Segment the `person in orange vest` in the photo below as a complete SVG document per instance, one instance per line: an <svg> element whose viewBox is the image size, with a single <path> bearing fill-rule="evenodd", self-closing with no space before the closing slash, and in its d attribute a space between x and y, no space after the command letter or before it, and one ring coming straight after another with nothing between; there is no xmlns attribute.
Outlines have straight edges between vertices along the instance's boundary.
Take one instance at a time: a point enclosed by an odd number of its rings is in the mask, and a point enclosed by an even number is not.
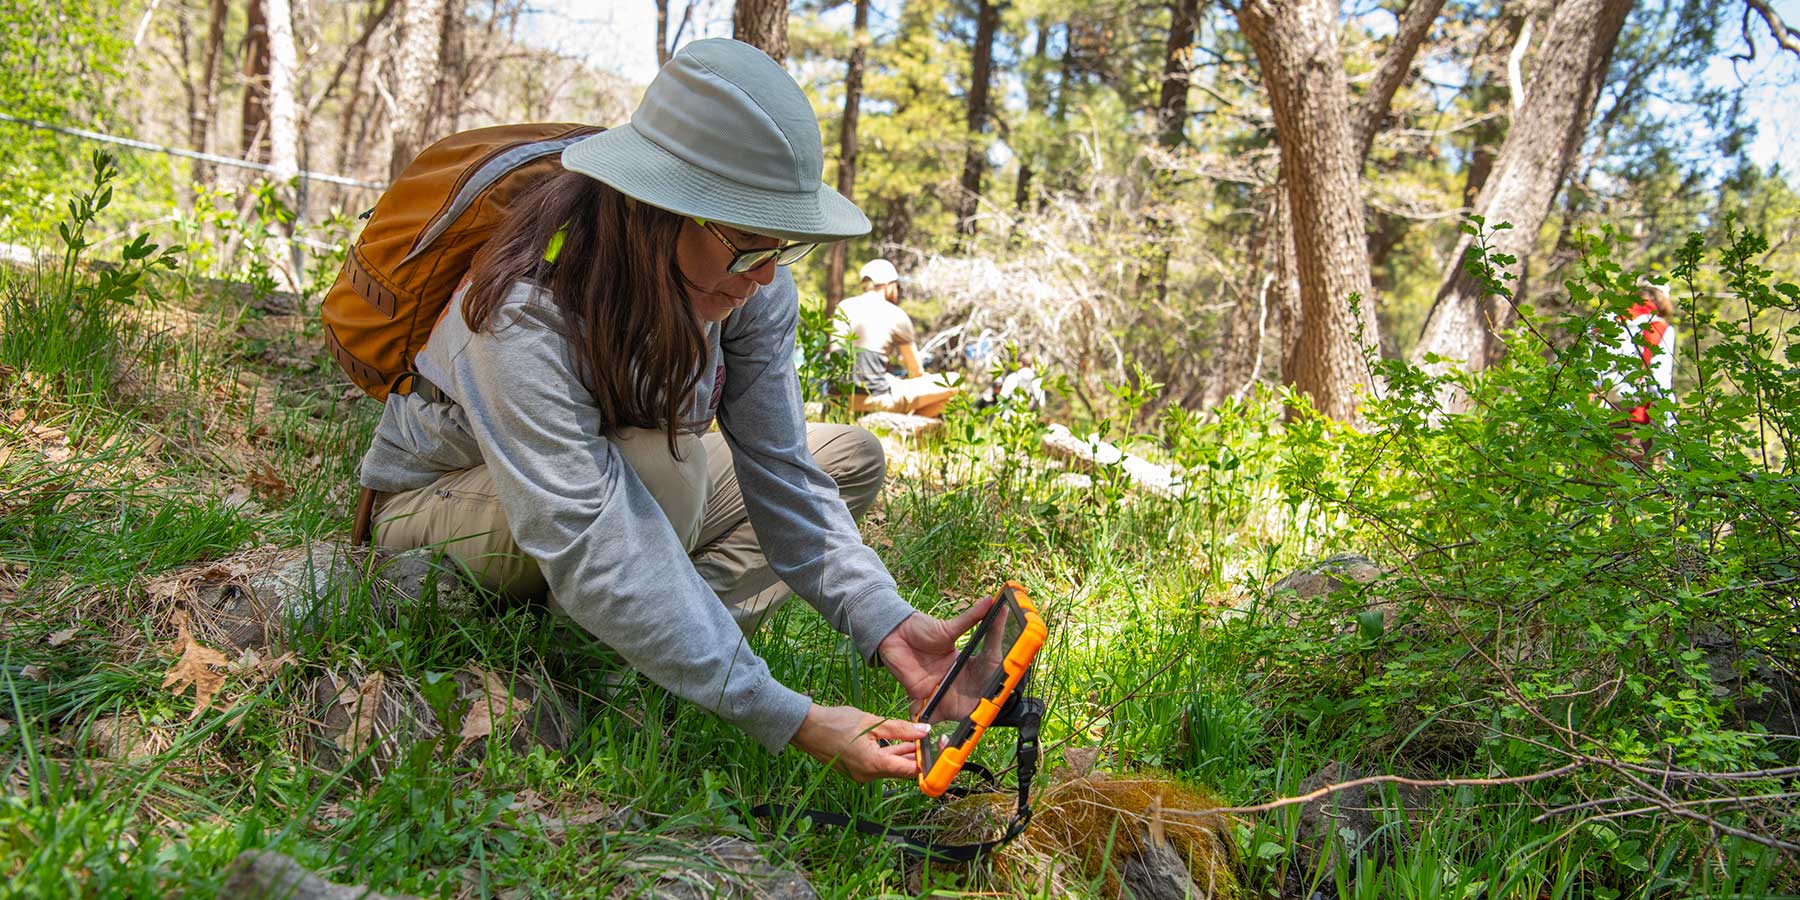
<svg viewBox="0 0 1800 900"><path fill-rule="evenodd" d="M1649 433L1653 406L1661 406L1663 428L1673 427L1675 395L1673 384L1676 354L1676 334L1671 322L1675 309L1669 293L1659 286L1649 285L1640 289L1638 301L1628 308L1622 317L1619 343L1612 350L1620 363L1600 375L1600 392L1612 408L1625 411L1626 419L1614 423L1614 427L1630 430L1634 435L1627 439L1637 447L1634 457L1640 460L1649 455L1652 439Z"/></svg>

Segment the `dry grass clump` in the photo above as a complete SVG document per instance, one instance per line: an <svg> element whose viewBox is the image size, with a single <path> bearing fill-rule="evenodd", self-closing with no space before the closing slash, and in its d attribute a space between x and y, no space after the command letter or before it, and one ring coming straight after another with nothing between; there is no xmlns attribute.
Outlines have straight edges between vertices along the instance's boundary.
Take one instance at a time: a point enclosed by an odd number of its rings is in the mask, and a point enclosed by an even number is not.
<svg viewBox="0 0 1800 900"><path fill-rule="evenodd" d="M1052 895L1079 894L1086 884L1101 881L1108 896L1150 900L1167 896L1233 900L1241 895L1229 817L1164 816L1164 810L1201 811L1225 805L1207 789L1154 774L1122 779L1094 772L1055 783L1033 799L1034 816L1029 829L991 857L994 873L1006 888L1029 894L1045 888ZM1014 811L1015 799L1011 794L982 793L947 803L939 817L946 827L944 843L974 842L991 838L1000 832Z"/></svg>

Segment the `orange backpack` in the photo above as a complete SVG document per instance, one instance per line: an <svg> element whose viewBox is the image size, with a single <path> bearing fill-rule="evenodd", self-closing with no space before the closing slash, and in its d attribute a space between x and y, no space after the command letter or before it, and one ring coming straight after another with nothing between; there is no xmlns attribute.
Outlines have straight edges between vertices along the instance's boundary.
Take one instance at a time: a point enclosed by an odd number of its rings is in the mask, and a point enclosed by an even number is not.
<svg viewBox="0 0 1800 900"><path fill-rule="evenodd" d="M327 348L354 383L375 399L384 400L391 391L408 392L405 378L475 256L525 186L562 168L558 158L564 148L603 129L595 126L554 123L499 126L460 132L424 149L378 200L360 237L345 258L343 270L321 304Z"/></svg>

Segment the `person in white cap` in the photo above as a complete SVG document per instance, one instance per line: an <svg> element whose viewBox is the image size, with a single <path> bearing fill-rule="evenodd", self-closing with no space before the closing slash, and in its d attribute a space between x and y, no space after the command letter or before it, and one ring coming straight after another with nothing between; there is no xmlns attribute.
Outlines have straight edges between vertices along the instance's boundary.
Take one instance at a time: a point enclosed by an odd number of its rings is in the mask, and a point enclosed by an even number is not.
<svg viewBox="0 0 1800 900"><path fill-rule="evenodd" d="M906 413L935 418L960 390L940 374L926 374L917 355L914 323L900 306L900 277L893 263L879 257L866 263L860 271L863 293L841 301L833 324L838 343L854 353L853 374L856 390L852 398L852 410ZM889 373L889 361L897 358L908 376L900 379Z"/></svg>
<svg viewBox="0 0 1800 900"><path fill-rule="evenodd" d="M738 726L774 753L789 743L859 779L915 776L912 742L926 726L817 703L778 682L744 638L792 591L805 599L870 662L884 665L903 684L916 714L955 657L954 643L987 609L982 601L947 622L915 611L873 550L862 544L851 509L871 503L885 476L880 444L858 428L806 424L797 375L787 363L795 343L798 300L788 267L821 243L865 234L870 222L851 202L823 185L820 131L807 97L778 64L749 44L716 38L689 43L656 76L628 123L573 144L561 155L564 171L523 189L416 359L416 369L448 399L391 394L361 469L361 482L378 494L374 538L383 548L441 547L488 587L510 595L540 595L653 681Z"/></svg>

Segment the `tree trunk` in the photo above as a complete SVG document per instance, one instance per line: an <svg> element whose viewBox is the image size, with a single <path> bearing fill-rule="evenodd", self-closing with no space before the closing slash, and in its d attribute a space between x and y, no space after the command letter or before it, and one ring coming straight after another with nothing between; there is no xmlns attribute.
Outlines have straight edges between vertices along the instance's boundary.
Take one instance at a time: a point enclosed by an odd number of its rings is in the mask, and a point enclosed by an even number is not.
<svg viewBox="0 0 1800 900"><path fill-rule="evenodd" d="M788 0L736 0L733 18L733 38L758 47L778 62L784 62L787 54L788 44Z"/></svg>
<svg viewBox="0 0 1800 900"><path fill-rule="evenodd" d="M1272 108L1290 203L1303 320L1292 368L1283 373L1324 415L1353 422L1357 415L1356 389L1373 389L1373 379L1364 356L1379 354L1379 333L1363 228L1363 208L1356 126L1351 122L1349 88L1338 47L1338 6L1329 0L1245 0L1237 14L1240 27L1255 51ZM1353 294L1361 298L1355 311L1349 301Z"/></svg>
<svg viewBox="0 0 1800 900"><path fill-rule="evenodd" d="M465 31L465 18L463 4L459 1L443 3L440 28L437 72L431 95L430 111L427 116L427 122L446 123L444 129L447 134L460 130L460 118L466 80Z"/></svg>
<svg viewBox="0 0 1800 900"><path fill-rule="evenodd" d="M1172 150L1184 143L1184 128L1187 116L1192 51L1198 20L1198 0L1170 0L1171 25L1166 47L1157 113L1159 129L1159 144Z"/></svg>
<svg viewBox="0 0 1800 900"><path fill-rule="evenodd" d="M1489 235L1490 250L1516 258L1510 272L1516 275L1534 247L1539 232L1580 147L1609 66L1611 54L1633 0L1564 0L1551 14L1543 45L1536 55L1524 98L1514 98L1514 118L1475 207L1490 228L1506 221L1514 227ZM1474 241L1466 235L1457 247L1411 358L1423 366L1428 353L1462 362L1471 372L1484 367L1489 355L1488 344L1510 310L1484 311L1484 289L1465 271L1464 260ZM1442 372L1446 363L1427 367Z"/></svg>
<svg viewBox="0 0 1800 900"><path fill-rule="evenodd" d="M198 87L197 111L189 124L189 147L199 152L209 152L210 134L216 115L217 96L216 92L217 66L223 43L225 25L229 12L226 0L210 0L208 31L204 50L203 75ZM200 160L193 160L191 172L192 181L203 185L212 179L212 171L210 165Z"/></svg>
<svg viewBox="0 0 1800 900"><path fill-rule="evenodd" d="M262 0L246 0L247 24L243 47L244 92L240 125L240 144L242 156L248 160L260 162L267 161L266 131L270 53L265 10Z"/></svg>
<svg viewBox="0 0 1800 900"><path fill-rule="evenodd" d="M269 71L269 109L270 161L273 168L272 178L281 183L293 178L299 169L299 125L295 89L297 62L290 0L262 0L266 16L266 30L271 56Z"/></svg>
<svg viewBox="0 0 1800 900"><path fill-rule="evenodd" d="M1192 50L1198 19L1198 0L1169 0L1170 25L1156 115L1160 146L1173 151L1183 144L1187 113ZM1147 205L1150 211L1146 224L1151 250L1146 269L1140 271L1136 286L1139 297L1147 291L1153 294L1158 304L1166 303L1169 264L1171 255L1169 223L1160 209L1173 195L1172 172L1161 168L1153 173Z"/></svg>
<svg viewBox="0 0 1800 900"><path fill-rule="evenodd" d="M841 123L837 179L837 191L847 198L853 198L858 149L857 134L863 72L866 56L867 30L870 0L855 0L853 27L853 48L848 62L845 83L845 97ZM847 250L846 241L837 241L832 246L828 264L826 311L828 318L843 299Z"/></svg>
<svg viewBox="0 0 1800 900"><path fill-rule="evenodd" d="M445 0L404 0L394 91L395 116L391 127L392 141L388 178L395 179L425 144L433 85L438 75L438 57Z"/></svg>
<svg viewBox="0 0 1800 900"><path fill-rule="evenodd" d="M977 0L977 27L972 53L971 76L967 100L967 127L968 139L956 209L958 232L966 237L974 234L988 152L986 136L989 113L989 84L991 76L993 44L999 21L999 9L995 0Z"/></svg>

